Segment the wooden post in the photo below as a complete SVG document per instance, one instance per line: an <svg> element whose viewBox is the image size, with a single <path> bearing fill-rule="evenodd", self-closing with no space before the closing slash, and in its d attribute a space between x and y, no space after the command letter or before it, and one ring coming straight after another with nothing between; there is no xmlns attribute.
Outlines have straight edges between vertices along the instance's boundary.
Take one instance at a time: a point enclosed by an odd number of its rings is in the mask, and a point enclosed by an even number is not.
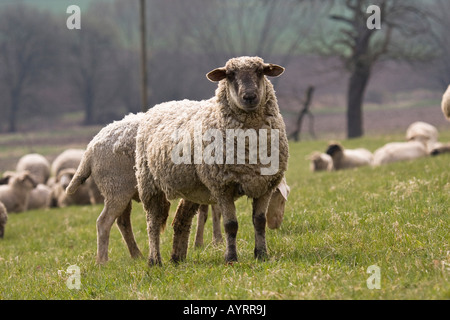
<svg viewBox="0 0 450 320"><path fill-rule="evenodd" d="M147 104L147 69L146 46L146 11L145 0L140 0L140 24L141 46L141 111L146 112L148 107Z"/></svg>

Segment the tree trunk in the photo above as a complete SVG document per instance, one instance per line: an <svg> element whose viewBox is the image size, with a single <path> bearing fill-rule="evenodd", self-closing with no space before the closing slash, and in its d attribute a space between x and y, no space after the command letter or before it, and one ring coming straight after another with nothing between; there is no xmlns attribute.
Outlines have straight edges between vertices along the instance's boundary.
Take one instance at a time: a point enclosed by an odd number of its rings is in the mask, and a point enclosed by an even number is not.
<svg viewBox="0 0 450 320"><path fill-rule="evenodd" d="M12 133L16 132L17 112L18 112L19 104L19 100L18 93L12 93L11 96L11 102L9 115L8 124L8 133Z"/></svg>
<svg viewBox="0 0 450 320"><path fill-rule="evenodd" d="M347 103L347 134L348 138L355 138L363 136L363 114L362 109L364 96L365 92L370 76L370 68L364 67L355 68L350 77L348 88Z"/></svg>

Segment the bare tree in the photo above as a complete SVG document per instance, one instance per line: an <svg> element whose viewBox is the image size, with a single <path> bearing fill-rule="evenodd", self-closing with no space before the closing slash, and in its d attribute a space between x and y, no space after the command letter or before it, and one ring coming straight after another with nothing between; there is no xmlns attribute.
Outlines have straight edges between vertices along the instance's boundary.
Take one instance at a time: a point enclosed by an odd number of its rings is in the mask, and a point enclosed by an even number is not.
<svg viewBox="0 0 450 320"><path fill-rule="evenodd" d="M45 76L56 65L55 61L58 45L58 32L55 32L56 27L53 19L49 14L41 12L23 5L12 5L1 8L0 17L0 84L7 96L4 104L8 106L4 113L8 118L7 132L15 132L17 128L18 115L26 103L34 98L33 87L43 81Z"/></svg>
<svg viewBox="0 0 450 320"><path fill-rule="evenodd" d="M343 65L350 75L347 91L347 137L352 138L362 136L364 132L363 127L363 103L364 95L372 74L375 64L382 59L393 59L403 61L426 59L429 55L425 47L414 42L417 38L430 30L429 21L429 15L422 2L411 0L347 0L343 2L339 1L329 15L329 19L343 26L334 34L328 30L322 31L326 36L319 37L320 43L316 47L316 51L328 56L338 56L342 61ZM367 27L367 21L371 14L366 12L369 5L377 5L381 10L381 29Z"/></svg>
<svg viewBox="0 0 450 320"><path fill-rule="evenodd" d="M310 85L306 90L304 94L302 106L303 106L302 109L299 114L296 124L296 128L290 136L289 138L293 138L296 142L300 140L300 136L302 125L303 119L305 116L309 116L309 122L310 126L309 130L312 137L315 138L314 127L314 117L310 110L310 106L312 101L312 98L315 88L314 86Z"/></svg>

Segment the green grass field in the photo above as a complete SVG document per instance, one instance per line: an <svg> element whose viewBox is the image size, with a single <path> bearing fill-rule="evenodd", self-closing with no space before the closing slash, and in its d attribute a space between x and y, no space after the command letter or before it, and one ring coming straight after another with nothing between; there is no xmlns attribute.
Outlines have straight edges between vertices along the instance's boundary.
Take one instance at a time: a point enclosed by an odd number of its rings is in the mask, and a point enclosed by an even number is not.
<svg viewBox="0 0 450 320"><path fill-rule="evenodd" d="M306 156L314 150L324 150L327 141L308 141L290 144L290 161L286 179L292 188L281 229L267 231L269 258L265 263L253 259L254 235L251 219L251 202L243 197L237 201L239 228L237 241L239 262L232 265L224 264L224 245L212 246L212 229L211 218L207 221L205 233L205 246L200 249L193 248L195 217L186 261L176 266L169 262L173 232L170 224L176 206L172 206L167 228L162 235L162 255L164 263L162 267L147 267L146 259L132 260L116 226L112 228L110 245L109 262L103 266L95 265L96 243L96 219L102 208L98 206L42 210L10 215L4 239L0 241L0 299L263 299L450 299L449 193L450 189L449 155L393 164L377 168L365 167L350 171L310 173ZM134 203L132 218L136 239L145 257L148 250L145 215L140 204ZM373 150L389 141L404 139L400 136L378 136L341 142L348 148L363 147ZM80 268L81 289L69 289L66 283L70 276L66 271L73 264ZM368 289L367 280L371 275L366 270L374 265L380 268L380 289ZM440 132L441 141L450 141L450 132Z"/></svg>

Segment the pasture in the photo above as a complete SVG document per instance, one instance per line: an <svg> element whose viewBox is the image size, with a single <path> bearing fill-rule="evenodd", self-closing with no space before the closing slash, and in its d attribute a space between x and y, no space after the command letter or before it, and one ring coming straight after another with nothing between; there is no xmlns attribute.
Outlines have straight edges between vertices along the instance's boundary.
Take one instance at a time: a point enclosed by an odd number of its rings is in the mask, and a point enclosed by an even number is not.
<svg viewBox="0 0 450 320"><path fill-rule="evenodd" d="M187 259L176 266L169 261L173 235L171 223L176 206L174 201L167 225L161 239L163 266L149 268L145 259L132 260L117 228L112 229L109 250L109 262L102 266L95 265L96 243L96 220L103 206L84 206L31 211L18 214L10 214L4 239L0 241L0 299L257 299L450 299L449 195L450 191L449 154L375 168L367 167L345 171L311 173L306 158L313 150L323 151L328 141L318 140L290 144L290 161L286 177L291 189L281 229L266 231L269 256L268 261L260 262L253 258L254 234L251 218L251 202L243 197L236 202L239 225L237 240L239 262L226 266L223 258L226 245L212 245L212 222L210 217L205 225L205 246L196 250L193 246L196 222L194 217ZM148 248L145 216L141 204L134 202L132 216L133 229L140 249L147 256ZM347 148L365 147L372 151L390 141L401 141L405 136L399 135L379 135L341 142ZM80 267L80 289L67 287L66 282L70 276L66 271L72 264ZM369 289L367 279L372 275L366 272L370 266L378 266L380 271L380 289ZM440 131L440 141L450 141L450 131Z"/></svg>

